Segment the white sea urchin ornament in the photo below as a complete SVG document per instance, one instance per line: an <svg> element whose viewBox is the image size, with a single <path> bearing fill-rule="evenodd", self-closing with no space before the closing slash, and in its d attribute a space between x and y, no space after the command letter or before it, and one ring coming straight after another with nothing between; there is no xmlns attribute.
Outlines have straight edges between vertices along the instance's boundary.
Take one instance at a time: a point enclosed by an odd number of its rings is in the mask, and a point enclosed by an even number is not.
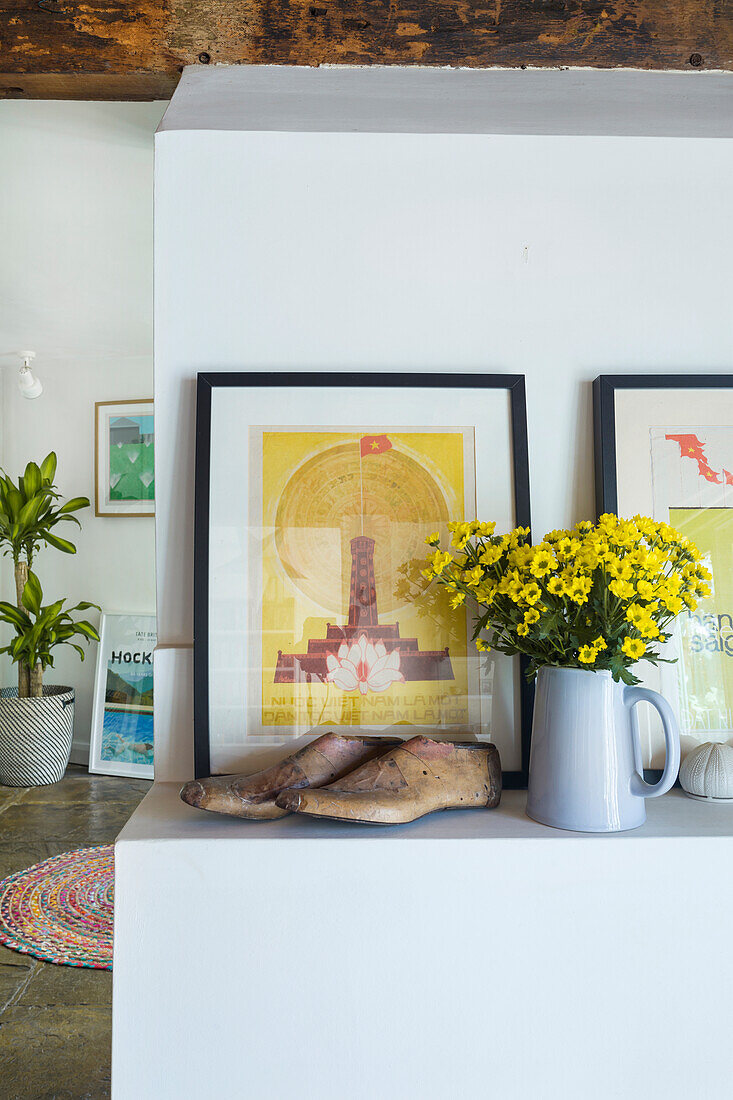
<svg viewBox="0 0 733 1100"><path fill-rule="evenodd" d="M680 769L680 784L688 797L707 802L733 802L733 747L726 744L707 742L693 749L686 757Z"/></svg>

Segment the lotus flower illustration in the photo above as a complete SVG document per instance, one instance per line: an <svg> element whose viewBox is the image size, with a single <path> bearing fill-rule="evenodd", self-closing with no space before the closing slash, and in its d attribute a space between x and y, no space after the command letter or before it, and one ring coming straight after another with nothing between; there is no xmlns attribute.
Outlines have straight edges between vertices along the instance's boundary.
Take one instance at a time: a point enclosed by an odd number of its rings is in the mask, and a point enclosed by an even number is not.
<svg viewBox="0 0 733 1100"><path fill-rule="evenodd" d="M350 646L344 642L339 649L336 657L332 653L327 656L328 672L325 679L348 693L357 689L364 696L369 692L383 692L394 682L404 682L404 675L399 671L400 655L397 649L388 654L382 641L372 645L364 633Z"/></svg>

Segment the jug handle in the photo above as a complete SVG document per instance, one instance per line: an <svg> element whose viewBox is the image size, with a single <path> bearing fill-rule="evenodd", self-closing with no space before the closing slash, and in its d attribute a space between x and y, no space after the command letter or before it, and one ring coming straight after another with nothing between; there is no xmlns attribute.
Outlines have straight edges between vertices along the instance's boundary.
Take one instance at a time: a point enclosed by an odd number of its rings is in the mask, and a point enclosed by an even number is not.
<svg viewBox="0 0 733 1100"><path fill-rule="evenodd" d="M680 763L680 741L678 724L673 711L666 699L657 692L640 686L624 688L623 700L630 713L634 751L637 769L631 780L631 794L646 798L659 796L665 793L673 786L678 774ZM666 751L665 763L661 778L656 784L648 784L641 776L641 750L639 738L638 723L634 708L636 704L643 701L650 703L659 713L663 727Z"/></svg>

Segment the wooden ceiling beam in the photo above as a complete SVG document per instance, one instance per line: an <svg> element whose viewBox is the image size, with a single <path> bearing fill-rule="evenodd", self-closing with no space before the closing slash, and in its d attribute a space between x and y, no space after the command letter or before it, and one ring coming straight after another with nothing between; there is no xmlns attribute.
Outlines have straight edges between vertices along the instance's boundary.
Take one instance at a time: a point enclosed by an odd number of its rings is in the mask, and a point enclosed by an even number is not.
<svg viewBox="0 0 733 1100"><path fill-rule="evenodd" d="M168 99L184 65L217 63L334 64L411 64L464 66L623 67L682 70L691 68L733 70L733 0L517 0L332 0L83 0L0 0L0 96L22 98L97 99Z"/></svg>

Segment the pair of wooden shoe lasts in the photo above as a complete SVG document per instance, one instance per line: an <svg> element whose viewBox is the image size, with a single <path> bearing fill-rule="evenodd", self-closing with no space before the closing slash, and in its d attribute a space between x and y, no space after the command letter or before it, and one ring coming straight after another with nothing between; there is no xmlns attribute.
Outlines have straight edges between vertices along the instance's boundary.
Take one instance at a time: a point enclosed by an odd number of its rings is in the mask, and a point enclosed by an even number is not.
<svg viewBox="0 0 733 1100"><path fill-rule="evenodd" d="M189 782L181 789L181 799L193 807L252 820L271 820L295 812L315 817L376 824L392 824L410 822L430 812L454 808L493 808L499 804L501 792L501 770L499 754L494 744L438 741L418 735L407 741L375 737L363 737L326 733L274 766L250 776L220 776Z"/></svg>

